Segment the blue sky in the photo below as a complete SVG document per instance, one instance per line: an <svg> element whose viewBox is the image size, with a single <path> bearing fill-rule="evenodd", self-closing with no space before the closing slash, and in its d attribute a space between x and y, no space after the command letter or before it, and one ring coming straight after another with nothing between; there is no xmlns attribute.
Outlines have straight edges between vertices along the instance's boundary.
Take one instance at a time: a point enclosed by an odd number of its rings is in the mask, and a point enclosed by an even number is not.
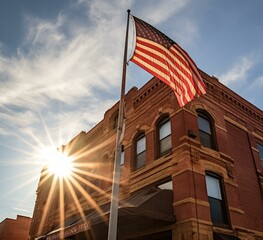
<svg viewBox="0 0 263 240"><path fill-rule="evenodd" d="M122 71L122 61L127 12L128 7L134 15L152 24L175 41L188 52L199 68L209 74L218 77L220 81L259 108L263 108L262 94L263 90L263 0L227 0L167 0L163 1L153 0L138 1L134 0L56 0L52 1L28 0L1 0L0 5L0 221L6 218L14 218L18 215L32 216L38 180L44 160L40 154L42 150L48 147L54 148L66 143L81 131L87 131L103 118L103 113L118 100L119 96ZM150 79L150 75L130 62L127 72L127 90L133 86L140 87ZM131 32L130 43L133 37ZM129 56L132 48L129 47Z"/></svg>

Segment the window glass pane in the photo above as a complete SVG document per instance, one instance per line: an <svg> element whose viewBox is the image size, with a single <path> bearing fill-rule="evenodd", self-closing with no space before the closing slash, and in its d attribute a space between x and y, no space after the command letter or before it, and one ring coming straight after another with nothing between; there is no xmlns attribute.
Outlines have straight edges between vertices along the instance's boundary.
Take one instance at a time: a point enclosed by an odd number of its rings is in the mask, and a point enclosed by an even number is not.
<svg viewBox="0 0 263 240"><path fill-rule="evenodd" d="M146 143L145 138L146 137L141 138L137 141L136 152L138 154L144 151L145 151L146 147Z"/></svg>
<svg viewBox="0 0 263 240"><path fill-rule="evenodd" d="M211 197L222 200L221 191L220 186L219 179L212 177L208 175L206 175L206 184L208 196Z"/></svg>
<svg viewBox="0 0 263 240"><path fill-rule="evenodd" d="M172 181L170 181L163 184L157 186L161 189L164 189L173 190Z"/></svg>
<svg viewBox="0 0 263 240"><path fill-rule="evenodd" d="M208 134L202 131L200 131L200 141L203 146L206 147L212 148L212 139L211 135Z"/></svg>
<svg viewBox="0 0 263 240"><path fill-rule="evenodd" d="M200 116L198 116L198 128L203 131L209 134L211 134L210 124L208 120Z"/></svg>
<svg viewBox="0 0 263 240"><path fill-rule="evenodd" d="M259 156L262 162L263 160L263 146L261 144L257 144L257 147L259 152Z"/></svg>
<svg viewBox="0 0 263 240"><path fill-rule="evenodd" d="M135 166L135 169L138 169L144 166L145 164L145 160L146 152L144 151L145 152L141 152L141 153L137 155Z"/></svg>
<svg viewBox="0 0 263 240"><path fill-rule="evenodd" d="M211 213L212 222L215 223L226 223L223 213L224 211L223 212L222 202L223 201L219 200L213 198L209 198L210 207Z"/></svg>
<svg viewBox="0 0 263 240"><path fill-rule="evenodd" d="M120 164L121 166L124 165L124 151L121 151Z"/></svg>
<svg viewBox="0 0 263 240"><path fill-rule="evenodd" d="M118 122L118 116L117 114L114 118L114 122L113 129L117 128Z"/></svg>
<svg viewBox="0 0 263 240"><path fill-rule="evenodd" d="M168 152L171 148L171 135L165 138L160 141L160 155L162 155L162 153Z"/></svg>
<svg viewBox="0 0 263 240"><path fill-rule="evenodd" d="M170 121L168 121L162 125L159 130L160 138L161 139L162 139L171 134L171 128Z"/></svg>

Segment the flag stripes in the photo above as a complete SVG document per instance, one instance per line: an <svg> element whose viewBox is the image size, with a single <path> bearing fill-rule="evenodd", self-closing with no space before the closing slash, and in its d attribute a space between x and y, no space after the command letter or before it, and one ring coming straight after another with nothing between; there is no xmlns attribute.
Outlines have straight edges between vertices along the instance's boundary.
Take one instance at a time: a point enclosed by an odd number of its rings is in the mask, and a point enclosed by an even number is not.
<svg viewBox="0 0 263 240"><path fill-rule="evenodd" d="M134 17L135 21L139 21L140 35L137 34L135 51L131 60L132 61L144 69L170 86L175 93L179 104L181 107L191 100L195 97L205 94L205 86L197 69L194 63L185 51L182 49L175 43L166 36L148 24Z"/></svg>
<svg viewBox="0 0 263 240"><path fill-rule="evenodd" d="M137 42L138 44L135 51L134 56L132 61L139 65L143 68L145 67L149 72L155 76L157 73L159 79L166 82L177 94L181 96L183 103L179 105L184 105L196 96L196 91L193 85L192 80L192 75L189 66L185 60L181 57L181 61L177 58L168 50L162 46L148 40L138 38ZM176 49L172 49L173 52L178 53Z"/></svg>

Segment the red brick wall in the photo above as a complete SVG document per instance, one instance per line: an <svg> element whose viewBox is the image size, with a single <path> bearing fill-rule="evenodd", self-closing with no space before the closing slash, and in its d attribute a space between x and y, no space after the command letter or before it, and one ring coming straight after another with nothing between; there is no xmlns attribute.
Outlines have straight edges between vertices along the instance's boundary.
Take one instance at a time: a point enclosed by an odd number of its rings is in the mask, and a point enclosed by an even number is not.
<svg viewBox="0 0 263 240"><path fill-rule="evenodd" d="M255 229L262 232L263 220L263 202L260 190L260 186L258 180L253 157L249 140L246 132L240 128L226 121L226 125L228 134L228 142L231 150L230 151L231 157L234 159L235 171L238 187L238 192L233 193L233 195L227 196L231 202L231 198L238 194L239 196L240 206L244 213L243 221L240 223L242 227L246 228ZM231 224L237 224L233 219Z"/></svg>
<svg viewBox="0 0 263 240"><path fill-rule="evenodd" d="M2 227L0 229L3 231L1 232L0 233L0 240L28 240L30 224L31 224L31 218L27 217L19 216L17 216L17 219L5 219L1 224Z"/></svg>

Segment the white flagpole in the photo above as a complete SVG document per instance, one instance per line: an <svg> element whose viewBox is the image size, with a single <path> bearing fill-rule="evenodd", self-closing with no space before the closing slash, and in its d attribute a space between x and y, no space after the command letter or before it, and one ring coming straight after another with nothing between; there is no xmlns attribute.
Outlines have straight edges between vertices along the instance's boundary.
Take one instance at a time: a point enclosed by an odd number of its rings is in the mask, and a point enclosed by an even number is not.
<svg viewBox="0 0 263 240"><path fill-rule="evenodd" d="M122 83L121 90L121 95L119 105L119 111L117 131L115 156L113 176L112 189L111 199L110 212L109 224L108 235L108 240L116 240L117 238L117 225L118 215L119 193L120 171L120 166L121 150L122 142L121 138L123 129L124 115L124 101L125 91L126 77L127 55L128 37L129 27L129 23L130 11L128 8L127 12L128 14L127 19L127 23L125 43L123 63Z"/></svg>

